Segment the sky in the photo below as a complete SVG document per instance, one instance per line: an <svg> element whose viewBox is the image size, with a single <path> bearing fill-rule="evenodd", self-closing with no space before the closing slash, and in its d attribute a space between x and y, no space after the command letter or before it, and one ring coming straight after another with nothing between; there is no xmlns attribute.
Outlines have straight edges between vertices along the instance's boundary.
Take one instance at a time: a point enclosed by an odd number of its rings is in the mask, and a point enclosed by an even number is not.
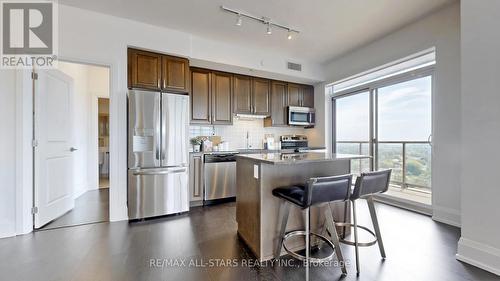
<svg viewBox="0 0 500 281"><path fill-rule="evenodd" d="M432 131L431 80L431 76L420 78L385 87L379 88L378 93L378 137L379 141L427 141ZM336 106L336 122L337 126L336 131L338 141L367 141L369 138L369 93L367 92L355 95L337 99Z"/></svg>

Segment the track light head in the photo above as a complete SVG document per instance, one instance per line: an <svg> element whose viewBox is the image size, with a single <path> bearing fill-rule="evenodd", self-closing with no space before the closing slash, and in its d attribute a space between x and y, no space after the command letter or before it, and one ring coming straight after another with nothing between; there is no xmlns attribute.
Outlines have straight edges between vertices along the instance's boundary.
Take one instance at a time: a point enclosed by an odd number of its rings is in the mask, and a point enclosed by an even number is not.
<svg viewBox="0 0 500 281"><path fill-rule="evenodd" d="M293 39L292 32L291 30L288 30L287 39L289 40Z"/></svg>
<svg viewBox="0 0 500 281"><path fill-rule="evenodd" d="M269 21L267 24L267 29L266 33L269 35L273 34L272 33L272 29L271 24Z"/></svg>
<svg viewBox="0 0 500 281"><path fill-rule="evenodd" d="M241 26L242 24L242 18L241 14L238 14L237 17L236 26Z"/></svg>

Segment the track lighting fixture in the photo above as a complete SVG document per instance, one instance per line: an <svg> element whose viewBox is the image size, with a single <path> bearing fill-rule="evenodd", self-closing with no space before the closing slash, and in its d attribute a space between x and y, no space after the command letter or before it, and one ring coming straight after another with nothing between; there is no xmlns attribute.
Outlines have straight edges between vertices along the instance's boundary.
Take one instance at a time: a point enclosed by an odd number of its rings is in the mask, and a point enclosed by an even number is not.
<svg viewBox="0 0 500 281"><path fill-rule="evenodd" d="M275 27L287 31L287 39L292 40L296 35L301 32L288 26L283 25L275 22L268 18L263 16L259 17L240 11L233 9L228 8L224 6L220 6L222 10L231 13L236 14L237 18L236 22L236 26L241 26L242 24L243 17L251 19L266 25L266 34L271 35L273 31L272 28Z"/></svg>

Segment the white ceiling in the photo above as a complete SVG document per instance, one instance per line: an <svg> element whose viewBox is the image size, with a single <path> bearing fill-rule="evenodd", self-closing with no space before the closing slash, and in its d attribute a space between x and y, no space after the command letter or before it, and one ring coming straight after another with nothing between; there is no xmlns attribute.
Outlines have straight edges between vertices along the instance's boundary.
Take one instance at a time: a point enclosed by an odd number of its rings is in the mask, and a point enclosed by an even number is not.
<svg viewBox="0 0 500 281"><path fill-rule="evenodd" d="M324 63L355 48L359 47L412 22L454 0L272 0L149 0L145 1L123 0L60 0L59 3L113 15L159 26L163 26L216 40L279 52L290 57L318 63ZM220 9L221 5L250 13L257 16L265 16L281 24L287 25L302 31L294 40L287 40L286 31L273 29L273 35L267 35L265 26L257 22L243 19L243 26L235 26L236 16Z"/></svg>

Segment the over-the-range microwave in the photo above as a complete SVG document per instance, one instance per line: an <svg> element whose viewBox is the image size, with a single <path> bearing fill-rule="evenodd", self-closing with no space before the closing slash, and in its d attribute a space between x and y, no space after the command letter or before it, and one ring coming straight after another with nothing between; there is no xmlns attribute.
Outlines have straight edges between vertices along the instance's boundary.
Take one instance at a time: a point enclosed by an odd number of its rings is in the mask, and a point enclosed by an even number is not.
<svg viewBox="0 0 500 281"><path fill-rule="evenodd" d="M288 109L288 124L290 125L305 126L314 126L315 124L315 109L313 108L305 107L289 106Z"/></svg>

